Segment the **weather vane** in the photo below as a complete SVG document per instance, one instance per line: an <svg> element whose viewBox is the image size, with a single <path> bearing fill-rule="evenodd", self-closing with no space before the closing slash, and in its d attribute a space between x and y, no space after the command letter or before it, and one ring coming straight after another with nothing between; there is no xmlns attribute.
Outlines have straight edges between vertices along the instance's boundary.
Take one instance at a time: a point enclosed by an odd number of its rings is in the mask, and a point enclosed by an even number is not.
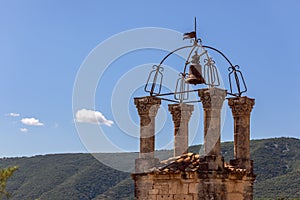
<svg viewBox="0 0 300 200"><path fill-rule="evenodd" d="M195 43L196 42L198 41L197 36L197 29L196 24L197 26L196 18L195 16L194 21L194 31L186 33L183 34L183 40L186 39L190 39L194 38ZM201 42L201 39L200 40Z"/></svg>

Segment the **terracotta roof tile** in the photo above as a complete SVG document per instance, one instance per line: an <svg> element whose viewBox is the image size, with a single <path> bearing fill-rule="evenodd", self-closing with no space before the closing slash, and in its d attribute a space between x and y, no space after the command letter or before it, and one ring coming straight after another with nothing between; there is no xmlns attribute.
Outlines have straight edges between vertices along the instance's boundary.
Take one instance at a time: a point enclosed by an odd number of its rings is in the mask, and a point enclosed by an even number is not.
<svg viewBox="0 0 300 200"><path fill-rule="evenodd" d="M188 153L177 157L172 157L166 160L161 161L159 165L152 169L151 170L152 172L160 174L175 173L185 172L192 171L190 172L196 171L200 171L202 170L201 165L205 164L205 159L201 158L199 154L192 153ZM241 169L231 165L227 163L224 163L224 169L227 171L235 173L245 173L247 169Z"/></svg>

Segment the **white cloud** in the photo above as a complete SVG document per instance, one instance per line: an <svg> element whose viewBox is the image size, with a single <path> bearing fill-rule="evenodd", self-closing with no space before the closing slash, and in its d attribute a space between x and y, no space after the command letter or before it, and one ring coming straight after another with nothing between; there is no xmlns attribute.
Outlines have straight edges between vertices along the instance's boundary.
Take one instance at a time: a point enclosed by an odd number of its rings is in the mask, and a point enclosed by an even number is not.
<svg viewBox="0 0 300 200"><path fill-rule="evenodd" d="M20 128L20 131L23 132L28 132L28 129L26 128Z"/></svg>
<svg viewBox="0 0 300 200"><path fill-rule="evenodd" d="M103 124L109 126L111 126L113 123L113 121L109 120L106 119L104 115L100 112L91 110L83 109L76 111L76 121L82 123L99 124Z"/></svg>
<svg viewBox="0 0 300 200"><path fill-rule="evenodd" d="M23 118L21 121L23 124L33 126L42 126L45 125L38 120L39 119L32 118Z"/></svg>
<svg viewBox="0 0 300 200"><path fill-rule="evenodd" d="M15 117L19 117L21 115L18 113L11 113L13 112L6 114L6 116Z"/></svg>

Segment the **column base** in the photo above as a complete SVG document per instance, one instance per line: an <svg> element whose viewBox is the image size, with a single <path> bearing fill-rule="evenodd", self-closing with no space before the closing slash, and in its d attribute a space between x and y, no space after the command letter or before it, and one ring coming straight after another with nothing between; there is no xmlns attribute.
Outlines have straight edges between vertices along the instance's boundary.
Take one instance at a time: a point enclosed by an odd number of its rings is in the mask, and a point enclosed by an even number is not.
<svg viewBox="0 0 300 200"><path fill-rule="evenodd" d="M230 160L230 165L243 169L246 169L248 174L253 174L253 160L238 158L240 159L236 159Z"/></svg>
<svg viewBox="0 0 300 200"><path fill-rule="evenodd" d="M208 169L211 170L216 170L214 171L222 170L224 167L224 160L223 156L217 155L219 156L213 155L208 155L210 156L205 156L205 158L208 163Z"/></svg>
<svg viewBox="0 0 300 200"><path fill-rule="evenodd" d="M222 171L224 168L224 160L223 156L222 156L211 155L207 156L200 158L200 163L199 170L202 171Z"/></svg>
<svg viewBox="0 0 300 200"><path fill-rule="evenodd" d="M150 171L150 169L157 165L159 163L159 159L157 158L137 158L135 161L135 173L145 173Z"/></svg>

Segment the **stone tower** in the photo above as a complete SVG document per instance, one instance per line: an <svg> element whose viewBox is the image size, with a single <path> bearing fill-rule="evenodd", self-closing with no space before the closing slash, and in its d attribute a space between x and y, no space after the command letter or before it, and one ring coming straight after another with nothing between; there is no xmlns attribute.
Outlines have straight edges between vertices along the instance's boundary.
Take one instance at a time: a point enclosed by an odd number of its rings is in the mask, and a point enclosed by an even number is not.
<svg viewBox="0 0 300 200"><path fill-rule="evenodd" d="M140 119L140 150L139 157L135 161L135 172L131 174L135 184L135 200L253 200L253 185L255 178L253 171L253 162L250 157L250 116L255 100L241 95L248 90L238 65L233 65L223 53L214 47L202 44L202 40L197 38L195 18L195 30L189 33L185 33L183 39L190 39L193 44L177 48L166 55L158 65L154 65L148 77L144 90L149 93L149 96L135 98L134 102L137 108ZM155 119L162 100L173 102L167 106L172 117L174 128L174 156L167 160L161 161L155 157ZM163 63L169 56L176 52L186 48L190 49L176 84L175 91L162 93ZM221 122L221 114L226 96L234 121L234 157L229 163L225 162L220 150ZM194 111L194 106L190 103L202 103L203 115L203 132L204 138L203 153L199 154L188 152L189 121ZM228 73L229 86L227 90L219 88L221 84L218 70L212 57L208 54L208 50L215 51L229 63ZM197 100L188 98L190 92L197 93ZM191 90L188 85L195 85ZM172 94L172 99L167 96ZM197 87L199 85L207 87ZM230 99L226 95L231 95Z"/></svg>
<svg viewBox="0 0 300 200"><path fill-rule="evenodd" d="M195 106L186 103L170 104L168 107L174 123L174 157L164 161L160 161L154 157L155 145L155 117L161 103L161 99L157 97L149 96L134 99L140 118L140 150L139 157L136 161L135 172L131 174L135 184L135 200L244 200L253 200L253 183L255 179L253 172L253 162L250 158L250 114L254 104L254 99L246 97L235 97L227 99L228 104L231 109L234 120L234 157L229 163L225 163L224 159L220 153L220 134L221 110L227 94L226 90L215 88L198 89L199 98L202 104L204 116L204 155L197 154L188 152L188 127L189 121Z"/></svg>

